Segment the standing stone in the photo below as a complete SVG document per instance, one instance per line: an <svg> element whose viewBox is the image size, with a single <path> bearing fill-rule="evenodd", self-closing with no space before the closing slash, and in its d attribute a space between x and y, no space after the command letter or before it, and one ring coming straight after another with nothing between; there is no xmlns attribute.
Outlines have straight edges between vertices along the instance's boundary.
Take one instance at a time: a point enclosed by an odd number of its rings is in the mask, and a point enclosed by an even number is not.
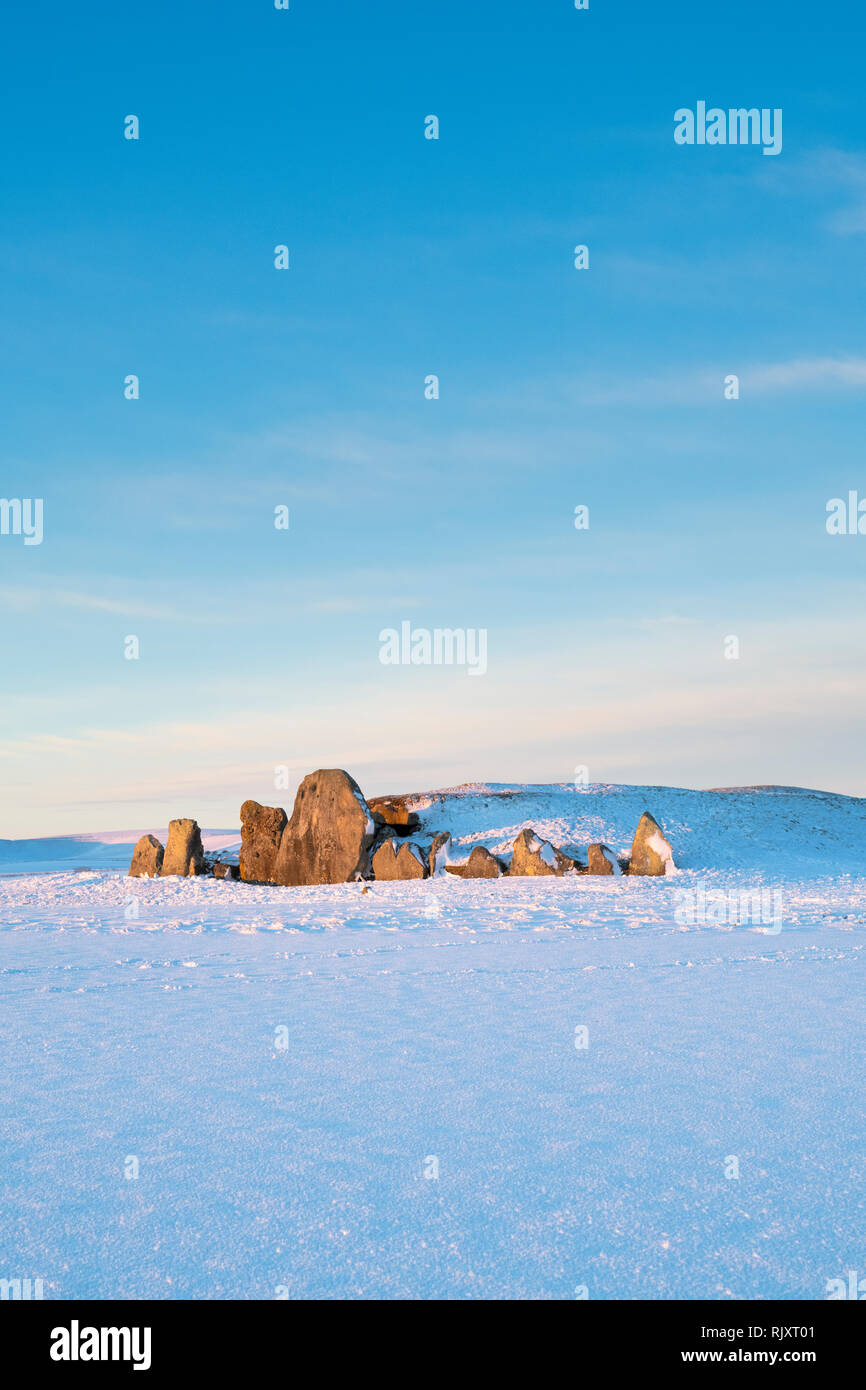
<svg viewBox="0 0 866 1390"><path fill-rule="evenodd" d="M213 874L214 878L222 880L238 880L240 876L239 866L218 861L216 861L213 865Z"/></svg>
<svg viewBox="0 0 866 1390"><path fill-rule="evenodd" d="M168 843L165 852L160 876L193 876L203 873L203 853L200 828L195 820L185 818L172 820L169 825Z"/></svg>
<svg viewBox="0 0 866 1390"><path fill-rule="evenodd" d="M472 851L466 865L446 865L446 871L462 878L497 878L503 875L503 867L499 860L494 856L484 846L476 846Z"/></svg>
<svg viewBox="0 0 866 1390"><path fill-rule="evenodd" d="M444 873L446 868L451 849L452 839L450 832L440 832L434 838L429 852L428 863L428 872L431 877Z"/></svg>
<svg viewBox="0 0 866 1390"><path fill-rule="evenodd" d="M264 806L253 800L246 800L240 808L241 824L240 876L244 881L265 883L273 881L276 857L287 821L286 812L281 808Z"/></svg>
<svg viewBox="0 0 866 1390"><path fill-rule="evenodd" d="M274 883L289 886L347 882L370 874L369 858L376 828L362 793L356 782L343 769L317 770L305 778L298 789L292 815L283 833L274 866Z"/></svg>
<svg viewBox="0 0 866 1390"><path fill-rule="evenodd" d="M164 847L152 834L146 834L139 839L135 846L129 871L129 877L146 877L153 878L159 876L164 861Z"/></svg>
<svg viewBox="0 0 866 1390"><path fill-rule="evenodd" d="M520 832L515 841L509 873L516 876L560 876L569 871L577 869L576 862L564 854L549 842L536 836L532 829L526 828Z"/></svg>
<svg viewBox="0 0 866 1390"><path fill-rule="evenodd" d="M588 867L587 872L592 875L621 875L622 871L615 853L603 843L589 844L588 851Z"/></svg>
<svg viewBox="0 0 866 1390"><path fill-rule="evenodd" d="M427 876L427 867L420 848L412 842L404 842L398 847L393 837L384 841L372 856L372 870L376 880L395 880L422 879Z"/></svg>
<svg viewBox="0 0 866 1390"><path fill-rule="evenodd" d="M635 875L662 876L674 868L672 847L665 837L659 825L650 813L644 812L638 824L633 841L628 874Z"/></svg>

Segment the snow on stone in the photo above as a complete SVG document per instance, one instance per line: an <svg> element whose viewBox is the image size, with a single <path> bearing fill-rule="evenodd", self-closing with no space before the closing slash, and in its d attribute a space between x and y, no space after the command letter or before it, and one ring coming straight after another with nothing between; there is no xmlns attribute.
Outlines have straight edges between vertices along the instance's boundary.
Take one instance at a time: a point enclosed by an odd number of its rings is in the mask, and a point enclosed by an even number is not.
<svg viewBox="0 0 866 1390"><path fill-rule="evenodd" d="M370 837L374 837L376 830L376 826L362 793L353 789L352 793L365 813L365 834Z"/></svg>
<svg viewBox="0 0 866 1390"><path fill-rule="evenodd" d="M602 846L602 853L607 862L611 864L614 876L622 876L622 870L616 854L612 852L609 848Z"/></svg>
<svg viewBox="0 0 866 1390"><path fill-rule="evenodd" d="M670 848L668 844L660 835L653 833L647 839L646 843L664 862L665 876L676 872L673 859L670 852Z"/></svg>

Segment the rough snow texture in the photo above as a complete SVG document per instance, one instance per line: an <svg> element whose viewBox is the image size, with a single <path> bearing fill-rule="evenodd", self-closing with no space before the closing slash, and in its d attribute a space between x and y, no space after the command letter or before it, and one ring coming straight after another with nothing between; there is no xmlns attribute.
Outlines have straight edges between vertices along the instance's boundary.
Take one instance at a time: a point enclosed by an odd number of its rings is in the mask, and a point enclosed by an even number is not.
<svg viewBox="0 0 866 1390"><path fill-rule="evenodd" d="M461 853L480 843L502 854L525 824L571 853L600 840L625 853L642 810L652 810L672 844L680 872L667 878L587 877L421 881L283 889L207 879L128 880L124 873L139 833L0 846L0 1043L0 1277L43 1277L47 1297L267 1298L290 1297L572 1298L585 1285L591 1298L825 1298L827 1280L864 1268L864 994L866 802L777 788L705 794L665 788L477 788L413 799L427 832L451 828ZM779 892L782 925L677 922L678 894ZM235 831L203 833L207 852L238 843ZM735 1156L741 1177L724 1177Z"/></svg>

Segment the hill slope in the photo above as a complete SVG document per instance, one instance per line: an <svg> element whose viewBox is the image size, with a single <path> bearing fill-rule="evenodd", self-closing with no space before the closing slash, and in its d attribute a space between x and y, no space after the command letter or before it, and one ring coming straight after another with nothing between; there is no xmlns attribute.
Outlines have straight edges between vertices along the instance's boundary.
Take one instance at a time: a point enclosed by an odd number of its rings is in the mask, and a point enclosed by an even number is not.
<svg viewBox="0 0 866 1390"><path fill-rule="evenodd" d="M414 839L430 838L439 830L449 830L459 846L482 844L499 853L508 852L521 828L531 826L546 839L584 858L588 843L602 841L618 852L627 854L640 813L650 809L672 841L677 867L706 870L732 868L782 874L858 872L866 866L866 799L800 788L752 787L700 791L659 786L477 783L408 796L406 803L420 814L421 828ZM147 829L0 842L0 873L28 873L86 869L125 870L136 841ZM237 853L239 830L203 830L204 849ZM165 843L166 828L147 828Z"/></svg>
<svg viewBox="0 0 866 1390"><path fill-rule="evenodd" d="M481 843L494 851L508 851L521 828L531 825L540 835L584 859L587 844L602 841L621 854L627 853L642 811L651 810L673 844L676 866L695 869L738 868L799 875L809 868L822 873L851 872L866 867L866 799L798 788L756 787L702 791L667 787L596 784L576 788L572 785L469 784L408 798L406 803L419 812L425 834L448 829L461 844Z"/></svg>

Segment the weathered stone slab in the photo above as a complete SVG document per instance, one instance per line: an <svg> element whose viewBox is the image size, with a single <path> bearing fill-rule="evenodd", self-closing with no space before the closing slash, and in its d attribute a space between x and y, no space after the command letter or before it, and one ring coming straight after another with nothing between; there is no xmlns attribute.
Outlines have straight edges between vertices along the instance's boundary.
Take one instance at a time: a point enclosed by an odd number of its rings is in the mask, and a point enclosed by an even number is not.
<svg viewBox="0 0 866 1390"><path fill-rule="evenodd" d="M253 800L246 800L241 807L241 827L240 876L244 881L266 883L273 881L277 853L287 821L286 811L282 808L265 806Z"/></svg>
<svg viewBox="0 0 866 1390"><path fill-rule="evenodd" d="M155 877L159 876L164 860L164 848L160 841L150 834L146 834L139 839L135 846L129 871L129 877Z"/></svg>
<svg viewBox="0 0 866 1390"><path fill-rule="evenodd" d="M672 848L655 819L649 812L644 812L638 824L633 841L628 872L632 875L662 876L674 868Z"/></svg>
<svg viewBox="0 0 866 1390"><path fill-rule="evenodd" d="M398 846L393 837L384 841L375 852L372 858L372 871L376 880L395 880L422 879L427 876L427 865L421 849L412 842L404 842Z"/></svg>
<svg viewBox="0 0 866 1390"><path fill-rule="evenodd" d="M509 873L514 876L562 876L564 873L578 869L576 862L550 843L536 835L532 829L524 828L515 839Z"/></svg>
<svg viewBox="0 0 866 1390"><path fill-rule="evenodd" d="M204 867L202 842L200 829L195 819L181 818L170 821L169 833L160 876L194 876L202 873Z"/></svg>
<svg viewBox="0 0 866 1390"><path fill-rule="evenodd" d="M365 800L356 782L342 769L317 770L304 779L298 790L291 818L283 832L274 866L274 882L280 885L305 885L345 882L368 876L370 869L370 850L374 841L376 828Z"/></svg>

